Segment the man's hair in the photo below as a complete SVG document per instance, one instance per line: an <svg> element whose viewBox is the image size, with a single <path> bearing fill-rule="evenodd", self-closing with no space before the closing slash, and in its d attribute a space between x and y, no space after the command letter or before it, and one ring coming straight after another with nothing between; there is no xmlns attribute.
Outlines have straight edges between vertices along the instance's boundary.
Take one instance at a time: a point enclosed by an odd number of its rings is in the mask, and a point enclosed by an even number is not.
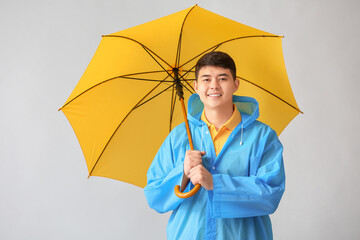
<svg viewBox="0 0 360 240"><path fill-rule="evenodd" d="M226 53L218 51L214 51L205 54L199 59L195 67L195 72L196 82L198 78L198 74L201 68L207 66L214 66L221 67L227 69L229 69L231 73L234 80L236 79L236 66L234 60Z"/></svg>

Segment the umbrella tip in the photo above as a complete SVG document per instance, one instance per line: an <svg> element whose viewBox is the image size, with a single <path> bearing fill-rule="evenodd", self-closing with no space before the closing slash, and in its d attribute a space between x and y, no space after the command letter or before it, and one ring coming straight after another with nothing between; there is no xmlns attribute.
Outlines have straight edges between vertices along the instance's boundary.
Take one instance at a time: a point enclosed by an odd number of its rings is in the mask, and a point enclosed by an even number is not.
<svg viewBox="0 0 360 240"><path fill-rule="evenodd" d="M61 107L57 110L60 111L62 110L62 107Z"/></svg>

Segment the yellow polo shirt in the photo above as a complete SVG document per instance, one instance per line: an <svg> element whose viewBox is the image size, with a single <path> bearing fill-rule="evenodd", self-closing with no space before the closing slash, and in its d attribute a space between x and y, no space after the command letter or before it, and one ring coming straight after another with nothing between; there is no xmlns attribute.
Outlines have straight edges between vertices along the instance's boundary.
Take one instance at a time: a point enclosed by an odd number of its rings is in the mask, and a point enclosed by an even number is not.
<svg viewBox="0 0 360 240"><path fill-rule="evenodd" d="M216 155L217 156L220 152L227 139L235 128L241 121L241 115L236 106L234 104L234 109L233 113L231 117L225 124L220 127L219 131L216 130L215 126L210 123L206 118L204 110L202 114L201 118L207 125L211 135L215 149Z"/></svg>

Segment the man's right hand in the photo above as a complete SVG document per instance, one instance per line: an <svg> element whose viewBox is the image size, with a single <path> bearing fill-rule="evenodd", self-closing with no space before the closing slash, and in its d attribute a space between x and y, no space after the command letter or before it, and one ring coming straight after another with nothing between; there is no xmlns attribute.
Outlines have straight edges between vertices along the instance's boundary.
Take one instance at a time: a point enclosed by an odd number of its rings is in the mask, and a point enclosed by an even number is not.
<svg viewBox="0 0 360 240"><path fill-rule="evenodd" d="M202 164L202 156L206 155L205 151L189 150L187 151L186 152L184 162L184 173L189 179L190 170L195 167L201 164Z"/></svg>

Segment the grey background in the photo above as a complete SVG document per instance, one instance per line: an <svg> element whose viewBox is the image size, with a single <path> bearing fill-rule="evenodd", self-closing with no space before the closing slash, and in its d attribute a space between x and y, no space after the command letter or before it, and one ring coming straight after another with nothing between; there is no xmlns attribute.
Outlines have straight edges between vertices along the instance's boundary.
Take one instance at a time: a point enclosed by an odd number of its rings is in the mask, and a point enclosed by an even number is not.
<svg viewBox="0 0 360 240"><path fill-rule="evenodd" d="M201 7L256 28L284 36L283 47L288 74L299 106L305 114L298 116L287 128L280 137L285 147L284 154L287 178L287 189L277 211L272 217L275 239L360 239L359 185L359 120L360 116L359 97L359 41L360 1L292 0L247 0L239 1L222 0L176 1L166 0L144 1L87 0L39 1L0 1L0 239L165 239L166 224L169 214L160 215L149 209L141 188L113 180L93 177L87 180L87 168L79 145L70 125L63 114L56 111L66 100L87 66L101 39L101 35L115 32L185 9L196 3Z"/></svg>

